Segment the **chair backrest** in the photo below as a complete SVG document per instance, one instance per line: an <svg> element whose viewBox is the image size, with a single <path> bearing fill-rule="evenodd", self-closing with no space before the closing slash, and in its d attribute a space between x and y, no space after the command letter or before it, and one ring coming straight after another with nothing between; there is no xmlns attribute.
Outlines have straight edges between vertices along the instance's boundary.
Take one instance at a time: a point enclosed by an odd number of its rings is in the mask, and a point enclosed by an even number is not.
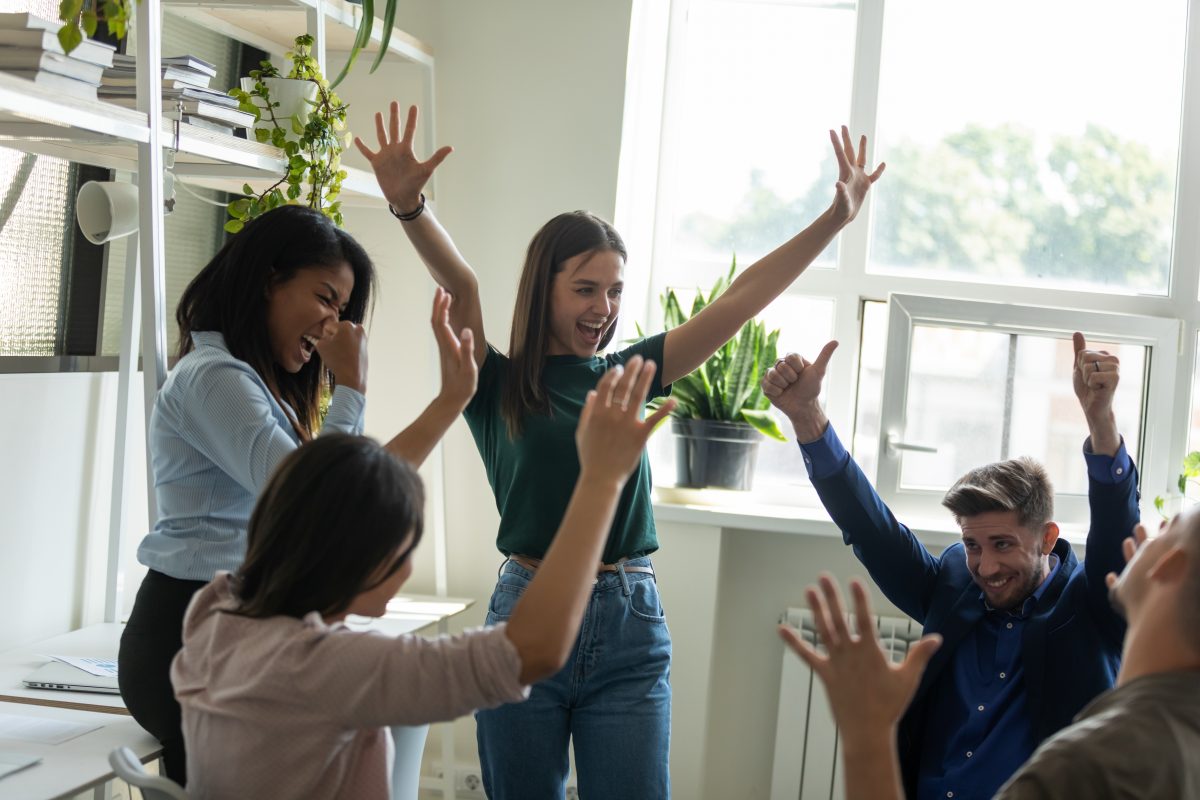
<svg viewBox="0 0 1200 800"><path fill-rule="evenodd" d="M118 747L110 753L108 759L117 776L131 785L140 789L145 800L189 800L185 790L169 778L147 774L142 765L132 751L127 747Z"/></svg>

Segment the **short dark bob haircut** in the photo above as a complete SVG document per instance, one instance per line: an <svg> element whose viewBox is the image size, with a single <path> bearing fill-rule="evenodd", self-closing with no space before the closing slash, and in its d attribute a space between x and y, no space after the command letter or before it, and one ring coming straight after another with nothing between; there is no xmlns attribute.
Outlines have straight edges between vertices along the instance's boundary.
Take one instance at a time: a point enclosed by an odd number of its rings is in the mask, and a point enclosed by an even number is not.
<svg viewBox="0 0 1200 800"><path fill-rule="evenodd" d="M421 479L411 466L392 455L372 439L344 434L327 434L299 447L282 461L259 498L249 523L247 556L235 579L240 603L235 613L258 618L280 615L301 618L313 610L327 616L343 613L358 594L382 583L408 559L422 536L424 495ZM397 556L397 551L411 531L413 541ZM390 567L382 577L372 580L390 560Z"/></svg>

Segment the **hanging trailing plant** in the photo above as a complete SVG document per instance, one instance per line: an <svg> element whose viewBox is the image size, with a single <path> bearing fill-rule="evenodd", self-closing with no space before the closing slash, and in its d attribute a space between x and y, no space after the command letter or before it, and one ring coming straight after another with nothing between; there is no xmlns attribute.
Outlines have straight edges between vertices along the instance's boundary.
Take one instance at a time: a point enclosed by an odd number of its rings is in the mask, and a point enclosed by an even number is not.
<svg viewBox="0 0 1200 800"><path fill-rule="evenodd" d="M346 171L341 168L340 156L352 138L345 125L347 107L325 79L312 52L314 40L310 34L296 37L294 47L285 54L292 64L285 76L269 61L261 61L259 69L250 71L251 89L233 88L229 93L239 101L239 108L256 116L254 135L257 141L271 144L283 150L287 162L284 174L263 192L257 194L249 184L243 186L244 197L229 203L227 207L231 219L224 226L227 232L236 233L250 220L270 209L287 204L304 204L323 213L339 226L343 224L339 195ZM280 114L281 104L271 93L280 78L309 82L315 86L314 100L306 101L311 108L305 121Z"/></svg>
<svg viewBox="0 0 1200 800"><path fill-rule="evenodd" d="M85 36L94 38L100 21L105 22L109 33L118 40L123 39L127 33L131 4L130 0L61 0L59 8L59 18L64 24L57 34L57 38L65 53L70 53L82 42Z"/></svg>

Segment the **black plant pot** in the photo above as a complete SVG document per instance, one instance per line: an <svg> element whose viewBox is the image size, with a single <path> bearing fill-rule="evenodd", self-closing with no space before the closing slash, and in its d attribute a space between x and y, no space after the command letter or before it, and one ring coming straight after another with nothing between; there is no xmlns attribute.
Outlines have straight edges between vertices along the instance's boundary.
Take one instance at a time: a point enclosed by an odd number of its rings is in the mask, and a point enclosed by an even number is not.
<svg viewBox="0 0 1200 800"><path fill-rule="evenodd" d="M710 487L737 490L747 490L751 488L758 445L763 436L748 423L692 419L672 418L672 430L676 437L676 454L677 486L695 488Z"/></svg>

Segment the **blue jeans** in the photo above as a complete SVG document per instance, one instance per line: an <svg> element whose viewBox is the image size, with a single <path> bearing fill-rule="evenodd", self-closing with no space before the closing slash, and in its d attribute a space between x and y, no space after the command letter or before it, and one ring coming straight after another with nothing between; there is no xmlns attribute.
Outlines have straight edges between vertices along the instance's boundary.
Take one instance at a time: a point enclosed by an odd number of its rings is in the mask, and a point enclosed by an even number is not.
<svg viewBox="0 0 1200 800"><path fill-rule="evenodd" d="M478 743L485 790L490 800L544 800L564 797L568 770L568 743L573 741L580 798L586 800L618 797L628 800L669 798L668 764L671 695L669 681L671 643L653 574L628 572L600 573L585 612L576 646L565 667L556 675L534 686L527 701L476 713ZM490 602L486 624L491 625L507 620L532 576L529 571L509 560L504 566ZM626 561L629 566L650 566L648 557Z"/></svg>

